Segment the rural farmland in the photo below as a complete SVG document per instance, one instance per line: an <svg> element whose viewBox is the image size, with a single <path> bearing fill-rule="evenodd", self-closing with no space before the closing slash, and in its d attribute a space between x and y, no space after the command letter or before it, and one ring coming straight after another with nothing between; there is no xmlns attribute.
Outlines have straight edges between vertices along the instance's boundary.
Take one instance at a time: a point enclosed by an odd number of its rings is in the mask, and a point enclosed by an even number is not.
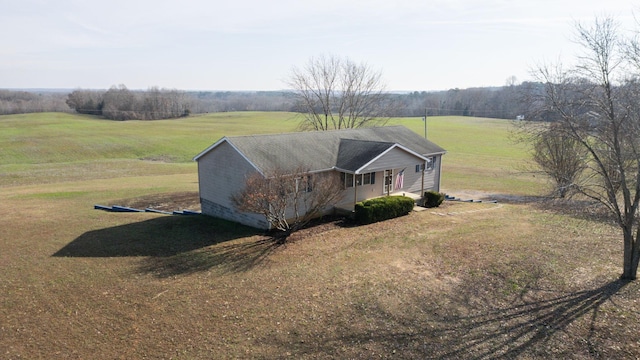
<svg viewBox="0 0 640 360"><path fill-rule="evenodd" d="M441 207L366 226L355 226L337 219L296 232L289 243L279 245L257 230L203 216L176 216L148 213L116 213L93 210L94 204L152 207L173 210L198 207L197 169L191 158L224 135L291 132L299 125L295 114L288 112L228 112L172 120L116 122L85 115L50 113L0 116L0 357L8 359L69 358L161 358L184 359L237 358L524 358L636 358L640 353L640 344L634 336L640 331L639 283L618 281L622 248L619 230L590 206L541 199L547 188L543 179L527 171L527 150L512 140L512 121L469 117L429 117L428 137L448 151L443 160L443 192L466 199L497 199L498 203L445 202ZM402 124L422 135L425 127L420 118L393 118L389 124Z"/></svg>

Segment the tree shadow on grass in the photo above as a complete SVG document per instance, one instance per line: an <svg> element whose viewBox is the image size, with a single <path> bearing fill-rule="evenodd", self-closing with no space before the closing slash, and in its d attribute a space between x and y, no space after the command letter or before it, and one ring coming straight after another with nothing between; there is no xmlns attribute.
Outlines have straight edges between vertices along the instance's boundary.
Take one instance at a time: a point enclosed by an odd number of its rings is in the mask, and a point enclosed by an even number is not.
<svg viewBox="0 0 640 360"><path fill-rule="evenodd" d="M206 216L160 216L149 220L86 232L53 254L54 257L142 257L138 271L163 277L204 271L213 267L219 267L227 271L246 271L263 261L279 244L258 230L235 223Z"/></svg>
<svg viewBox="0 0 640 360"><path fill-rule="evenodd" d="M600 328L608 319L599 319L602 306L629 283L618 279L594 289L567 293L560 296L545 296L551 293L539 289L536 293L537 300L518 299L515 305L486 307L468 304L469 299L454 297L445 309L426 299L417 297L404 304L409 311L400 315L395 311L388 311L385 306L373 300L358 317L366 321L368 330L361 329L351 320L336 337L328 338L321 342L314 342L303 339L281 344L286 349L307 355L318 354L342 356L351 352L356 353L374 346L380 349L397 351L399 356L407 358L432 358L443 359L546 358L550 357L607 358L609 350L605 343L610 334ZM614 357L626 354L624 349L618 349ZM290 348L292 343L296 344L295 349ZM463 312L467 315L455 315Z"/></svg>
<svg viewBox="0 0 640 360"><path fill-rule="evenodd" d="M580 319L588 323L588 333L579 335L584 355L598 358L603 356L600 351L596 334L598 319L602 306L627 285L629 281L617 280L594 289L579 291L558 296L529 301L522 299L518 305L504 308L498 308L483 314L468 316L458 316L442 319L448 325L437 331L436 336L446 339L446 351L440 353L440 358L467 358L472 359L499 358L517 358L521 356L541 356L547 353L549 343L572 347L554 336L560 334L569 336L568 342L576 341L572 337L569 327ZM568 349L570 353L576 354L576 349Z"/></svg>
<svg viewBox="0 0 640 360"><path fill-rule="evenodd" d="M138 269L139 273L148 273L160 278L165 278L180 275L184 275L207 271L213 269L220 273L231 273L244 272L250 270L264 262L270 254L282 244L273 238L263 238L257 240L242 242L234 242L226 244L220 244L188 252L181 253L167 257L148 257L142 260Z"/></svg>

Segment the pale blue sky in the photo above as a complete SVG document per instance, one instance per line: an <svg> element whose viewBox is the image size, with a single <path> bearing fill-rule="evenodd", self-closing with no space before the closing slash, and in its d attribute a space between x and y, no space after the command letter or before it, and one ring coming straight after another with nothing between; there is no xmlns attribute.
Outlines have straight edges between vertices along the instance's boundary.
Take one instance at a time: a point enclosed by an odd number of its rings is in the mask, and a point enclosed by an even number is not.
<svg viewBox="0 0 640 360"><path fill-rule="evenodd" d="M113 85L124 84L131 89L145 89L152 86L190 90L274 90L286 88L284 81L293 66L302 66L312 56L332 54L367 64L382 71L388 90L434 90L503 85L508 77L515 76L521 81L530 79L529 71L536 63L572 58L577 51L571 40L574 21L590 22L597 16L612 15L627 27L634 26L633 12L640 15L640 3L627 0L482 0L351 1L347 0L300 1L286 0L259 1L255 0L183 0L179 1L145 0L84 1L78 0L0 0L0 88L108 88Z"/></svg>

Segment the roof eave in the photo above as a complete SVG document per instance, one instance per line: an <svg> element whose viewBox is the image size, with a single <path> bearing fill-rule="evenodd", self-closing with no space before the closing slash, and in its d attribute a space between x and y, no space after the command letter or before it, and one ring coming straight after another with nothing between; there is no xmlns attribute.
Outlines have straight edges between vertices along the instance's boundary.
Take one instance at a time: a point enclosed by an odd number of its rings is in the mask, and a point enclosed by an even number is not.
<svg viewBox="0 0 640 360"><path fill-rule="evenodd" d="M356 172L352 170L349 170L337 167L338 166L334 166L332 169L340 172L356 174Z"/></svg>
<svg viewBox="0 0 640 360"><path fill-rule="evenodd" d="M200 158L218 146L225 141L230 143L227 137L225 136L220 139L195 156L192 160L197 162Z"/></svg>
<svg viewBox="0 0 640 360"><path fill-rule="evenodd" d="M424 156L430 156L439 155L443 155L447 153L446 149L445 151L430 153L423 155Z"/></svg>

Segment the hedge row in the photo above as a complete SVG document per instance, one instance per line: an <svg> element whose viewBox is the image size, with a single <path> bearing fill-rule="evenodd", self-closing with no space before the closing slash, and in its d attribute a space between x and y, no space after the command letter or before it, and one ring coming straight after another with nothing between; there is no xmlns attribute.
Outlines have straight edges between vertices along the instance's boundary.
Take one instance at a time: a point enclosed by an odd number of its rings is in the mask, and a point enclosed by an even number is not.
<svg viewBox="0 0 640 360"><path fill-rule="evenodd" d="M386 196L388 197L383 197L366 200L355 204L355 219L358 224L367 224L385 220L405 215L412 211L415 204L414 200L412 198L404 196Z"/></svg>

